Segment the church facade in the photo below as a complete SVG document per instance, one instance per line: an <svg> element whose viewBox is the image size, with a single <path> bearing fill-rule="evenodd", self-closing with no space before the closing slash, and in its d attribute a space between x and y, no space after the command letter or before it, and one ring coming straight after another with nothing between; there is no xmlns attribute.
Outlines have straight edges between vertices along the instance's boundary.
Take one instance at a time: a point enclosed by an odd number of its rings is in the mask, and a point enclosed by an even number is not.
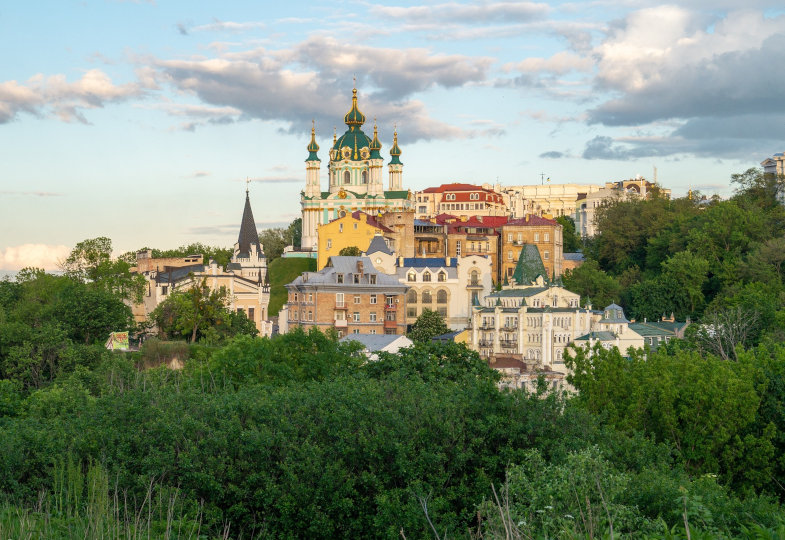
<svg viewBox="0 0 785 540"><path fill-rule="evenodd" d="M301 193L302 223L302 236L301 245L304 250L316 250L318 246L318 230L320 226L358 210L374 216L385 212L407 210L414 204L411 192L402 188L402 174L403 164L400 160L401 151L398 145L396 129L388 163L388 189L384 190L382 170L384 166L384 159L381 154L382 146L378 138L378 129L374 122L373 139L361 130L366 118L357 106L357 89L353 89L351 110L343 117L348 130L341 136L334 134L332 147L329 152L328 179L328 190L323 192L320 180L321 161L318 155L319 147L315 139L315 127L312 127L311 140L307 148L309 154L306 160L306 187Z"/></svg>

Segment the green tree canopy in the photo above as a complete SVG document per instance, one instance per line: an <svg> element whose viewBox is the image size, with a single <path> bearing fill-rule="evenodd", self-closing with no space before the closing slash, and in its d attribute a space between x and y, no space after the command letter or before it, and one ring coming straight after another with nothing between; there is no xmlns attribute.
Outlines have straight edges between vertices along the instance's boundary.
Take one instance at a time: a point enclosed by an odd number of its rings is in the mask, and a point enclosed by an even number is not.
<svg viewBox="0 0 785 540"><path fill-rule="evenodd" d="M353 246L348 246L343 248L339 252L339 256L361 256L362 252L359 247Z"/></svg>
<svg viewBox="0 0 785 540"><path fill-rule="evenodd" d="M426 308L417 319L409 333L409 337L414 341L420 343L428 342L433 337L447 333L450 331L449 327L445 324L444 319L439 313Z"/></svg>

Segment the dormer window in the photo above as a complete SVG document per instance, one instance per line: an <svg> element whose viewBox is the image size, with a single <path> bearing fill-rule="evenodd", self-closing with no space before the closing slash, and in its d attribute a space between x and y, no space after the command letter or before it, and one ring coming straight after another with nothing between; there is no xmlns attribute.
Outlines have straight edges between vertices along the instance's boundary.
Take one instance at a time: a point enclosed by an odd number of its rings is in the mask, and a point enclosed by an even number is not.
<svg viewBox="0 0 785 540"><path fill-rule="evenodd" d="M416 274L413 272L409 272L407 275L407 281L410 282L415 282L416 280Z"/></svg>
<svg viewBox="0 0 785 540"><path fill-rule="evenodd" d="M427 271L423 273L423 281L426 282L430 282L431 280L431 276L430 272Z"/></svg>
<svg viewBox="0 0 785 540"><path fill-rule="evenodd" d="M336 279L337 283L342 284L344 283L344 274L340 273L336 274Z"/></svg>
<svg viewBox="0 0 785 540"><path fill-rule="evenodd" d="M441 282L445 282L447 277L445 272L444 271L440 271L438 275L438 281Z"/></svg>

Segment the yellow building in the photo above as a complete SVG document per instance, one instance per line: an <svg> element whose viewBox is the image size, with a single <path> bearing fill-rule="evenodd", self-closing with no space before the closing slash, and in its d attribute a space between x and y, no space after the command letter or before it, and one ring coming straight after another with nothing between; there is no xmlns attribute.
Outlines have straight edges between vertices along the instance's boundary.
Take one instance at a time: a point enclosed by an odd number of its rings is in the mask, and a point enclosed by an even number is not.
<svg viewBox="0 0 785 540"><path fill-rule="evenodd" d="M328 223L318 227L317 272L325 267L330 257L339 255L341 250L348 247L356 247L362 252L368 248L375 234L379 233L390 241L392 230L377 222L375 218L363 212L357 211L351 214L347 214Z"/></svg>

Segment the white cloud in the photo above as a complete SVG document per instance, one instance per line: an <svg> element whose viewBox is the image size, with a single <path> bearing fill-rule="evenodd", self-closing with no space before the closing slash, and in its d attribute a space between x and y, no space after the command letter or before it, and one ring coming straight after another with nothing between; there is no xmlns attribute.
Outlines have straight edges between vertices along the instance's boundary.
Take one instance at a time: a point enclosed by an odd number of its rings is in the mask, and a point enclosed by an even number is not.
<svg viewBox="0 0 785 540"><path fill-rule="evenodd" d="M505 66L507 70L514 69L523 72L548 72L562 75L574 71L589 72L594 66L594 61L589 57L582 56L566 51L562 51L548 58L543 58L531 57L516 63Z"/></svg>
<svg viewBox="0 0 785 540"><path fill-rule="evenodd" d="M24 244L17 246L9 246L4 251L0 250L0 270L14 272L26 267L42 268L48 271L57 270L59 261L63 260L70 254L71 248L64 245Z"/></svg>
<svg viewBox="0 0 785 540"><path fill-rule="evenodd" d="M515 21L525 21L543 17L549 13L550 9L547 3L521 2L491 2L463 3L452 2L425 6L406 7L388 6L374 6L371 11L384 18L402 19L417 22L462 22L475 24L496 21L510 22Z"/></svg>
<svg viewBox="0 0 785 540"><path fill-rule="evenodd" d="M20 112L43 116L54 115L67 122L76 121L87 123L82 110L103 107L105 103L122 101L142 94L142 86L137 83L115 85L105 73L98 69L90 69L76 82L68 82L65 75L59 74L45 77L41 74L33 76L23 85L14 80L0 83L0 124L14 120Z"/></svg>

